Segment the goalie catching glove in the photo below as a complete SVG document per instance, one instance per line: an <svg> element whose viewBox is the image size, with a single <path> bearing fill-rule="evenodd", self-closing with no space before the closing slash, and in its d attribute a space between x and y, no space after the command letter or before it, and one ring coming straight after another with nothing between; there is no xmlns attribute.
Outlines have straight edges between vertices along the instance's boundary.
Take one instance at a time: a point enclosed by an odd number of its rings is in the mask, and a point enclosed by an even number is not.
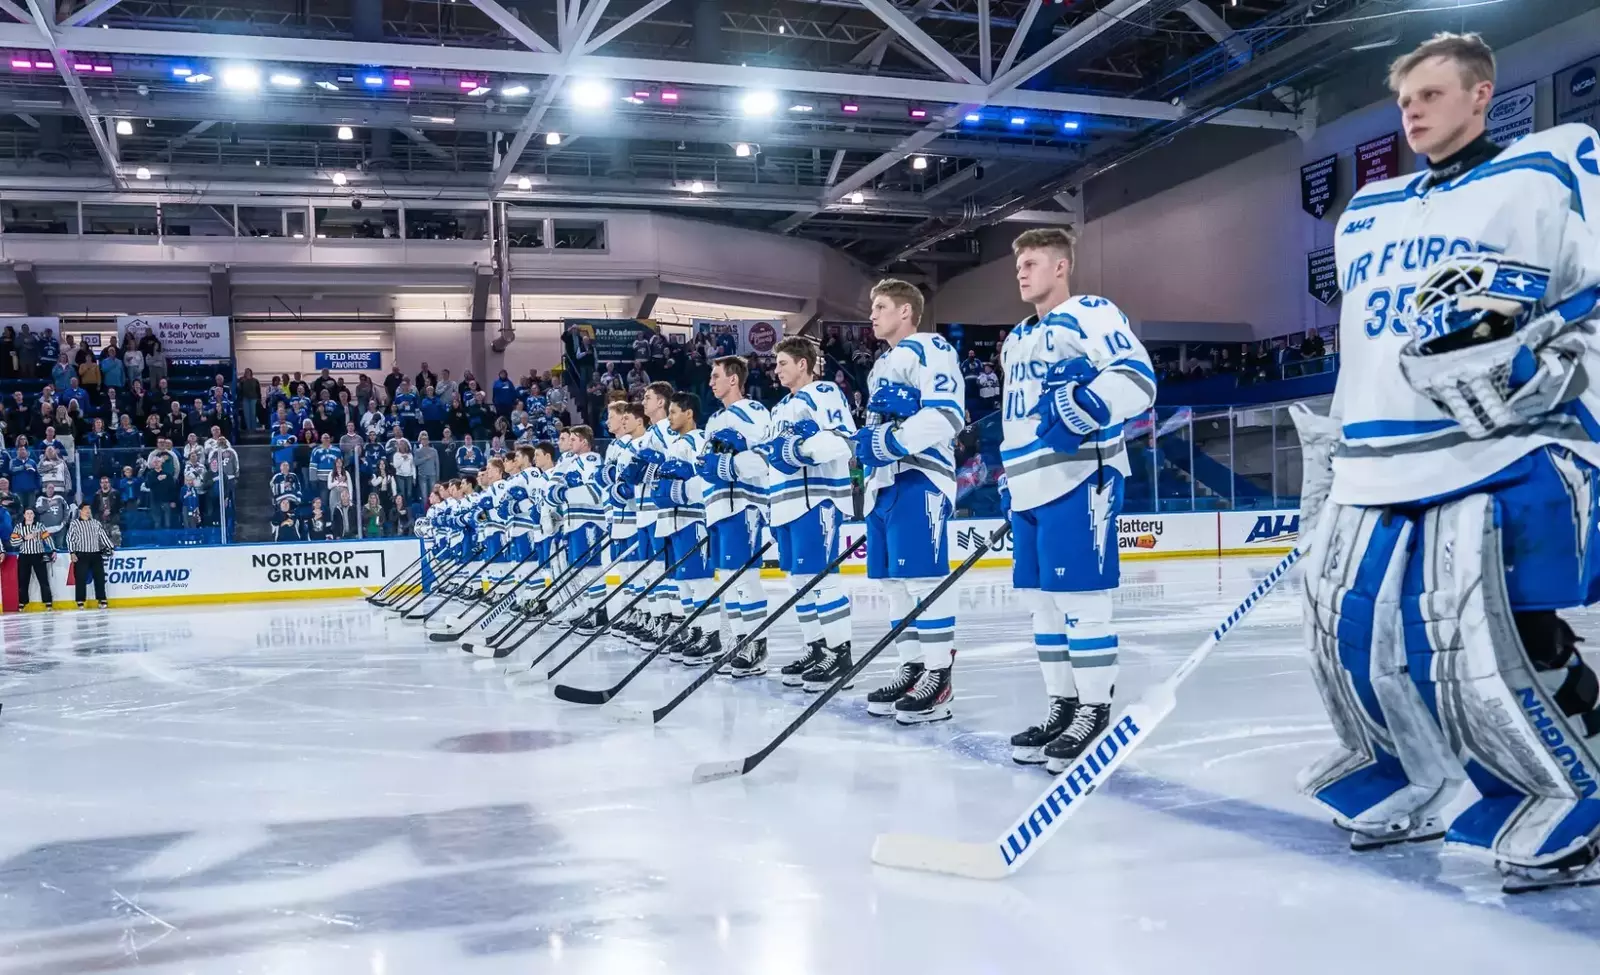
<svg viewBox="0 0 1600 975"><path fill-rule="evenodd" d="M1450 258L1431 274L1416 294L1416 334L1401 351L1399 363L1408 383L1457 422L1469 437L1481 439L1513 427L1531 425L1560 410L1583 390L1581 363L1591 331L1582 324L1594 314L1600 290L1590 288L1546 310L1540 310L1549 272L1483 255Z"/></svg>

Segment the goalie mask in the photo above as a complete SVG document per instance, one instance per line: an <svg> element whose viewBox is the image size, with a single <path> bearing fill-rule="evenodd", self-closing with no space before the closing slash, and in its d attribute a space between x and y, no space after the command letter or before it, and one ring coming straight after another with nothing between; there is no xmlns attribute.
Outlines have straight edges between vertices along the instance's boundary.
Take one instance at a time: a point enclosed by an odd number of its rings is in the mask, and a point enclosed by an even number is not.
<svg viewBox="0 0 1600 975"><path fill-rule="evenodd" d="M1474 255L1449 258L1433 271L1416 292L1417 350L1422 355L1440 354L1506 338L1519 330L1544 294L1550 277L1547 270L1503 260L1490 255Z"/></svg>

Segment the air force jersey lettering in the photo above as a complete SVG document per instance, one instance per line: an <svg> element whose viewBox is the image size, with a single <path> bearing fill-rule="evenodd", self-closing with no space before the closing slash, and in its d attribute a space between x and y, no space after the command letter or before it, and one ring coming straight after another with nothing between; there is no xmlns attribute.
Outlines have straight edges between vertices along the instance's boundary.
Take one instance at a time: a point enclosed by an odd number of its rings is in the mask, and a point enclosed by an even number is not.
<svg viewBox="0 0 1600 975"><path fill-rule="evenodd" d="M1339 339L1341 365L1331 414L1342 424L1343 441L1334 456L1333 502L1381 506L1451 493L1485 479L1545 444L1560 444L1600 465L1600 391L1591 385L1570 407L1537 427L1516 429L1481 440L1470 440L1447 414L1409 386L1399 367L1399 352L1414 332L1426 336L1430 323L1416 320L1414 293L1444 257L1483 252L1550 271L1546 280L1534 275L1525 281L1531 297L1542 293L1547 307L1600 283L1600 149L1594 129L1573 123L1526 136L1494 158L1451 180L1429 187L1427 172L1367 185L1351 201L1337 226L1336 255L1343 294ZM1600 355L1592 342L1583 362L1589 376L1600 375Z"/></svg>
<svg viewBox="0 0 1600 975"><path fill-rule="evenodd" d="M967 420L964 406L965 382L960 373L959 358L953 346L938 334L918 333L904 339L877 360L868 378L869 396L885 384L902 384L920 391L920 410L895 426L894 438L908 454L899 462L873 470L866 484L866 511L871 512L878 490L891 486L902 471L918 469L954 504L956 493L954 441Z"/></svg>
<svg viewBox="0 0 1600 975"><path fill-rule="evenodd" d="M609 511L612 538L618 541L632 537L637 531L638 510L636 501L621 502L607 490L606 505ZM620 434L612 440L605 453L605 465L607 469L604 483L613 485L620 475L620 471L632 461L636 453L636 439Z"/></svg>
<svg viewBox="0 0 1600 975"><path fill-rule="evenodd" d="M1014 510L1031 510L1063 496L1094 474L1101 465L1112 467L1126 476L1131 473L1123 440L1123 423L1153 407L1156 391L1155 375L1143 344L1134 334L1125 315L1106 298L1086 295L1071 297L1041 318L1031 317L1011 330L1002 348L1004 395L1002 458ZM1091 435L1072 454L1058 452L1036 437L1038 407L1044 382L1052 363L1086 357L1099 372L1089 385L1111 410L1111 422Z"/></svg>

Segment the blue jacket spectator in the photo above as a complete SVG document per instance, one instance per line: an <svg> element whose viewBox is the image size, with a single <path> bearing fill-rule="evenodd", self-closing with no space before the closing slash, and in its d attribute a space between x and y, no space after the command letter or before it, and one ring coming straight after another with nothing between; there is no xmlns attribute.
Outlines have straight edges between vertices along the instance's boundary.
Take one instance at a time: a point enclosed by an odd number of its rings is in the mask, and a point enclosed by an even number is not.
<svg viewBox="0 0 1600 975"><path fill-rule="evenodd" d="M517 400L518 392L515 385L510 379L506 370L501 370L498 378L493 382L492 393L493 403L495 411L508 416Z"/></svg>
<svg viewBox="0 0 1600 975"><path fill-rule="evenodd" d="M385 458L386 452L383 444L378 441L375 434L369 433L367 442L363 444L361 462L363 472L368 474L376 468L379 461Z"/></svg>
<svg viewBox="0 0 1600 975"><path fill-rule="evenodd" d="M423 422L427 424L442 424L447 411L447 406L441 397L436 396L425 396L420 400L419 409Z"/></svg>
<svg viewBox="0 0 1600 975"><path fill-rule="evenodd" d="M482 468L485 462L485 458L482 449L473 444L471 434L463 437L462 445L457 448L455 455L456 464L459 474L464 477L474 477Z"/></svg>
<svg viewBox="0 0 1600 975"><path fill-rule="evenodd" d="M116 478L115 485L119 496L125 508L135 506L139 499L142 482L131 466L124 466L122 474Z"/></svg>
<svg viewBox="0 0 1600 975"><path fill-rule="evenodd" d="M37 348L37 359L43 372L52 368L57 362L60 352L59 342L51 329L47 328L39 333Z"/></svg>
<svg viewBox="0 0 1600 975"><path fill-rule="evenodd" d="M420 417L418 410L418 399L414 392L409 391L408 384L402 384L401 388L396 394L393 400L394 414L403 422L418 422Z"/></svg>
<svg viewBox="0 0 1600 975"><path fill-rule="evenodd" d="M298 442L292 428L280 427L279 431L273 434L271 442L273 448L272 455L274 464L280 464L284 462L293 463L294 459L295 447Z"/></svg>
<svg viewBox="0 0 1600 975"><path fill-rule="evenodd" d="M330 435L323 434L319 445L311 451L310 464L314 477L320 484L325 486L335 464L342 456L342 451L332 444Z"/></svg>
<svg viewBox="0 0 1600 975"><path fill-rule="evenodd" d="M127 414L123 414L119 420L120 424L114 434L114 442L116 447L124 449L131 448L138 448L143 446L143 438L141 432L133 427L131 417Z"/></svg>
<svg viewBox="0 0 1600 975"><path fill-rule="evenodd" d="M126 385L126 375L124 365L119 355L111 351L102 357L100 362L103 382L106 387L113 388L121 388ZM116 347L112 346L112 350Z"/></svg>
<svg viewBox="0 0 1600 975"><path fill-rule="evenodd" d="M50 370L51 380L59 395L65 392L68 387L69 380L75 380L77 375L75 367L69 362L62 360L56 360Z"/></svg>
<svg viewBox="0 0 1600 975"><path fill-rule="evenodd" d="M11 468L12 489L18 494L28 498L40 491L40 481L36 462L26 447L18 447L12 460Z"/></svg>

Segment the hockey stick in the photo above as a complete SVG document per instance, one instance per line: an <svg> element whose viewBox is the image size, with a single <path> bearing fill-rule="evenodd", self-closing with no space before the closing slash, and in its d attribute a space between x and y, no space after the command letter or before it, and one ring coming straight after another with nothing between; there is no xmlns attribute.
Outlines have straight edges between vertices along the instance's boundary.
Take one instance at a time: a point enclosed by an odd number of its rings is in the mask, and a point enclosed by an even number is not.
<svg viewBox="0 0 1600 975"><path fill-rule="evenodd" d="M443 598L436 610L452 600L453 596L446 593L446 589L462 571L472 565L482 551L483 545L479 542L468 555L462 559L442 578L436 581L431 593L425 589L418 598L390 607L405 619L427 618L409 615L422 605L432 596L442 596ZM471 574L476 575L479 568Z"/></svg>
<svg viewBox="0 0 1600 975"><path fill-rule="evenodd" d="M667 567L660 575L618 612L619 619L634 609L636 605L645 599L653 588L668 578L710 541L708 535L676 561ZM519 672L519 676L530 672L562 643L575 632L577 624L575 623L532 661L526 671ZM601 629L587 638L582 645L545 676L546 681L589 646L606 633L606 629ZM599 605L603 605L625 587L620 586L605 596ZM648 566L654 563L648 561L642 564ZM634 570L636 576L640 570Z"/></svg>
<svg viewBox="0 0 1600 975"><path fill-rule="evenodd" d="M498 646L499 641L505 638L517 623L526 621L526 614L519 614L481 645L488 653L481 652L471 644L462 644L463 651L482 657L491 657L498 660L510 655L557 618L561 612L571 607L581 594L575 593L558 609L550 610L529 630L508 646ZM547 593L540 598L547 601L560 595L566 587L579 578L584 569L588 567L586 559L572 563L547 589ZM601 571L600 578L607 578L611 570L623 561L629 553L625 551ZM609 532L595 547L596 551L602 550L609 537ZM641 570L637 570L624 584L637 576Z"/></svg>
<svg viewBox="0 0 1600 975"><path fill-rule="evenodd" d="M974 843L906 834L880 834L875 840L870 859L881 865L948 874L976 879L1002 879L1016 872L1082 804L1162 722L1175 706L1177 688L1210 654L1220 642L1282 578L1303 555L1299 547L1286 555L1166 680L1154 686L1121 713L1081 755L1076 762L1054 780L1001 837L990 843Z"/></svg>
<svg viewBox="0 0 1600 975"><path fill-rule="evenodd" d="M554 687L554 695L559 699L573 703L593 705L606 703L614 693L638 675L647 665L668 648L708 608L714 604L753 566L758 566L766 552L773 544L769 541L748 561L728 577L706 600L681 622L648 653L623 679L617 686L609 691L593 691L562 684ZM721 662L722 654L713 660L712 674ZM546 676L553 676L559 669L559 665Z"/></svg>
<svg viewBox="0 0 1600 975"><path fill-rule="evenodd" d="M408 612L403 618L410 620L418 620L425 625L438 613L453 601L460 600L469 605L482 597L481 588L479 592L462 595L455 593L448 593L434 606L425 613L418 615ZM459 586L464 587L480 579L494 563L489 561L485 561L474 569ZM464 565L469 564L485 551L488 543L480 543L473 555ZM421 601L413 609L420 607Z"/></svg>
<svg viewBox="0 0 1600 975"><path fill-rule="evenodd" d="M553 554L533 570L515 581L508 590L489 602L478 616L469 622L458 617L452 620L461 629L451 632L429 633L429 640L436 642L453 642L460 639L469 631L486 623L501 609L508 605L508 600L527 582L539 573L550 560L554 558ZM533 550L513 567L502 580L512 578L535 556L537 550ZM492 587L489 594L493 595ZM448 626L452 621L447 621Z"/></svg>
<svg viewBox="0 0 1600 975"><path fill-rule="evenodd" d="M693 781L699 783L749 773L763 761L841 690L855 679L884 649L892 644L932 604L1010 532L1010 525L1001 526L987 542L980 542L972 554L955 569L894 626L843 675L824 691L793 721L763 748L743 759L699 764L694 770Z"/></svg>
<svg viewBox="0 0 1600 975"><path fill-rule="evenodd" d="M618 721L636 721L648 719L653 723L658 723L679 706L700 687L712 680L723 666L748 644L756 639L863 546L866 542L864 535L797 591L776 610L772 610L758 626L712 662L710 666L667 704L653 710L637 705L618 705L604 713ZM605 704L612 699L643 670L644 664L640 664L617 684L608 689L599 691L570 690L575 694L585 695L582 699L567 696L562 699L589 704ZM561 697L559 686L556 694Z"/></svg>
<svg viewBox="0 0 1600 975"><path fill-rule="evenodd" d="M388 582L364 597L368 602L376 605L385 601L396 589L401 581L405 581L409 584L409 579L412 574L422 572L425 568L429 555L427 548L424 544L422 554Z"/></svg>
<svg viewBox="0 0 1600 975"><path fill-rule="evenodd" d="M527 610L519 608L508 621L478 644L466 643L462 645L463 651L480 656L492 656L497 659L510 653L495 652L488 654L481 652L480 648L495 651L501 641L509 637L515 627L531 618ZM541 580L542 588L535 603L545 603L559 592L579 568L569 563L567 566L553 573L553 577L547 580ZM554 545L550 557L543 563L547 566L564 554L562 546Z"/></svg>
<svg viewBox="0 0 1600 975"><path fill-rule="evenodd" d="M390 587L380 588L383 597L379 598L376 593L367 600L380 608L393 609L400 602L413 597L412 586L417 587L418 591L425 591L423 585L430 570L437 579L446 566L456 562L446 550L435 550L430 552L409 571L402 586L391 582Z"/></svg>
<svg viewBox="0 0 1600 975"><path fill-rule="evenodd" d="M499 611L508 605L505 601L526 583L532 580L562 554L561 546L556 545L539 566L516 584L509 593L496 602L495 606L472 624L456 634L456 638L475 628L485 627L493 623L500 615ZM488 637L482 645L492 649L496 643L509 634L514 626L525 618L526 614L519 608L503 626ZM550 588L552 593L560 591L554 587L564 585L573 566L561 571ZM491 656L481 653L470 644L463 644L463 651L480 656ZM598 543L603 546L610 537L608 532ZM497 660L502 654L492 654Z"/></svg>

